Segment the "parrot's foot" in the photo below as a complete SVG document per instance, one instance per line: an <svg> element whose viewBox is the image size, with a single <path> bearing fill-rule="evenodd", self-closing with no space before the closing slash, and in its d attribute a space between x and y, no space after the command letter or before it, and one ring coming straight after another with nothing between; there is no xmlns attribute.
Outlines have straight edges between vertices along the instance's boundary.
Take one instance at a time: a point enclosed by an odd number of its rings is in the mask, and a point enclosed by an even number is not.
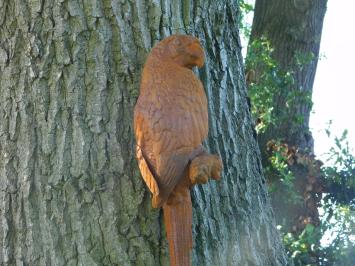
<svg viewBox="0 0 355 266"><path fill-rule="evenodd" d="M207 183L209 177L216 180L220 179L221 175L222 166L222 162L219 156L217 155L202 155L197 157L192 160L189 169L189 175L192 185L199 184L203 184Z"/></svg>

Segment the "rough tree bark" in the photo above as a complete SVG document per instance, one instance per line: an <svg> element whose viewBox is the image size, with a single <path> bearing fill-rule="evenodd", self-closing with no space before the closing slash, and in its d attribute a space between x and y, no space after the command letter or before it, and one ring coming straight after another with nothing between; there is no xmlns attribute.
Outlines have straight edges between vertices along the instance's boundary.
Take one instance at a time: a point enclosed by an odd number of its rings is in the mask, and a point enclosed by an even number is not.
<svg viewBox="0 0 355 266"><path fill-rule="evenodd" d="M300 95L311 95L319 55L319 51L323 21L326 10L327 0L256 0L250 43L263 37L270 41L273 51L272 56L278 64L281 71L293 73L294 83L286 88ZM313 157L313 139L309 129L309 117L312 106L302 97L296 97L291 107L286 107L288 103L287 93L283 93L274 96L274 109L276 116L280 119L276 125L272 125L258 137L264 165L268 164L267 143L271 140L280 140L284 143L299 150L298 155L303 154ZM307 223L318 224L319 220L317 205L320 199L319 195L320 189L319 176L319 166L316 161L311 167L300 163L297 162L290 167L296 179L295 183L297 192L305 200L300 203L290 204L280 192L273 193L272 202L275 211L278 224L283 224L287 230L302 230ZM310 61L299 62L302 57L309 57ZM287 110L289 116L284 118L285 110ZM255 70L255 73L259 73L263 70ZM303 117L301 121L294 118Z"/></svg>
<svg viewBox="0 0 355 266"><path fill-rule="evenodd" d="M273 216L262 176L257 144L253 136L251 120L247 105L242 62L238 33L237 2L232 0L216 1L142 1L76 0L44 1L3 0L0 4L0 244L0 265L168 265L168 254L161 212L152 209L148 193L139 174L134 154L134 140L132 128L133 107L137 98L142 64L154 43L173 32L190 33L200 38L206 50L206 65L199 73L208 95L210 116L210 134L206 145L212 151L221 154L224 164L224 174L221 182L195 188L193 192L195 245L193 253L193 265L285 265L285 256L274 226Z"/></svg>

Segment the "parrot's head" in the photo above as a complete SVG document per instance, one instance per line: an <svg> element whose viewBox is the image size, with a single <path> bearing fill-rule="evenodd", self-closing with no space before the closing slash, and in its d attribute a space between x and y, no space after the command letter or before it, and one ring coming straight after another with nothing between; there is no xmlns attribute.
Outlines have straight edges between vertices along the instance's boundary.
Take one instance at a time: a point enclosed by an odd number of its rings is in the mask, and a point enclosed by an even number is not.
<svg viewBox="0 0 355 266"><path fill-rule="evenodd" d="M198 39L192 36L186 35L172 35L165 39L160 42L157 46L160 51L162 59L167 59L171 60L175 63L184 67L187 67L191 69L196 66L200 68L204 65L204 52L202 47Z"/></svg>

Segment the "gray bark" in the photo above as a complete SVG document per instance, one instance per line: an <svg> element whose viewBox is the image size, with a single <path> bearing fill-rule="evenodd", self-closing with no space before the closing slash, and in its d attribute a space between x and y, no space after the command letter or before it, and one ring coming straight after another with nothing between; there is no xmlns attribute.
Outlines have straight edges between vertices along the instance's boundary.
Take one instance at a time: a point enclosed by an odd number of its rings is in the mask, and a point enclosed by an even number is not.
<svg viewBox="0 0 355 266"><path fill-rule="evenodd" d="M212 151L221 154L224 164L224 173L221 182L195 188L193 192L194 221L194 238L193 265L286 265L285 256L274 225L273 217L262 174L257 144L253 136L251 120L247 105L242 61L238 34L237 3L231 0L217 1L112 1L104 0L80 1L74 0L50 1L1 0L0 5L0 246L0 265L168 265L167 246L161 212L150 207L150 196L140 176L134 154L134 140L132 128L133 107L137 98L142 65L152 45L164 37L176 32L192 34L200 38L206 50L206 65L199 73L208 95L210 115L210 133L206 146Z"/></svg>

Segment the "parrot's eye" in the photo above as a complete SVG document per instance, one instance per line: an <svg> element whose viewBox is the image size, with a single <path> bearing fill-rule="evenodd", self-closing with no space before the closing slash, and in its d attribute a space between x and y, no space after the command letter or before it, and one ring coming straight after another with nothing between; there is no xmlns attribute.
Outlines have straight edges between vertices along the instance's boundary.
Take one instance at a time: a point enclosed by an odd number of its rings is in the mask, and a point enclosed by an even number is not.
<svg viewBox="0 0 355 266"><path fill-rule="evenodd" d="M176 40L175 38L173 42L174 46L181 46L182 44L181 40L176 38Z"/></svg>

